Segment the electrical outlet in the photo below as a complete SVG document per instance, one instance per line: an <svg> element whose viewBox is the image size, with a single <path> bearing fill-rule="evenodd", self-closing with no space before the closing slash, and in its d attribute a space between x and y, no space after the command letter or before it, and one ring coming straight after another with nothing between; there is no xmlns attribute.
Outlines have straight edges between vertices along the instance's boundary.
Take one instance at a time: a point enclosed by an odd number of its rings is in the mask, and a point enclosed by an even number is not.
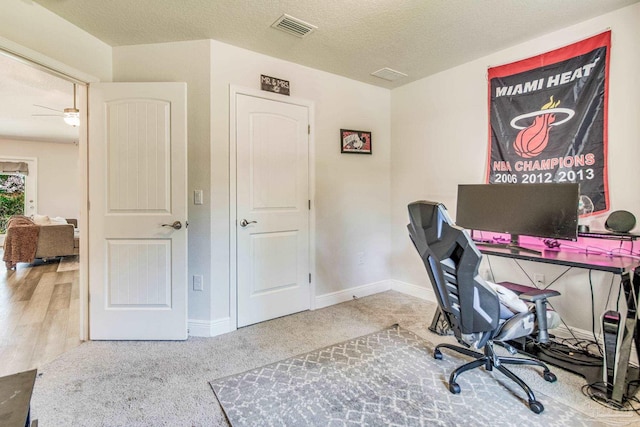
<svg viewBox="0 0 640 427"><path fill-rule="evenodd" d="M196 291L203 291L203 276L201 275L194 275L193 278L193 290Z"/></svg>
<svg viewBox="0 0 640 427"><path fill-rule="evenodd" d="M360 265L364 265L365 263L365 253L363 252L358 252L357 255L357 264Z"/></svg>
<svg viewBox="0 0 640 427"><path fill-rule="evenodd" d="M534 274L534 283L538 286L543 286L545 283L545 278L544 274L539 273L535 273L537 274Z"/></svg>

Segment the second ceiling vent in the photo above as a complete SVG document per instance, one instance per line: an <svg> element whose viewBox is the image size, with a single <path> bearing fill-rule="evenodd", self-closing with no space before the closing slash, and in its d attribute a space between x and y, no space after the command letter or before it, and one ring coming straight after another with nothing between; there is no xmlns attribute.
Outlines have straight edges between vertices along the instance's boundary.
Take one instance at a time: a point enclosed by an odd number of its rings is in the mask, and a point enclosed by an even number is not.
<svg viewBox="0 0 640 427"><path fill-rule="evenodd" d="M407 74L388 68L383 68L370 74L370 75L389 81L394 81L407 76Z"/></svg>
<svg viewBox="0 0 640 427"><path fill-rule="evenodd" d="M298 19L286 14L284 14L272 24L272 27L280 30L292 35L302 38L314 31L317 27L302 20Z"/></svg>

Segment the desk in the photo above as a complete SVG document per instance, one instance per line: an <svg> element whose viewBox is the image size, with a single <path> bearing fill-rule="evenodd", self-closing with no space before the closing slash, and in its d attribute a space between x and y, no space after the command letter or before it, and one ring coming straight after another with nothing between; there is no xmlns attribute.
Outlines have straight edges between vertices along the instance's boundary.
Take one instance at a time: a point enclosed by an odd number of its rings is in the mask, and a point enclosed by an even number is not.
<svg viewBox="0 0 640 427"><path fill-rule="evenodd" d="M0 378L0 425L8 427L20 427L29 426L30 422L30 401L36 376L36 370L31 370L3 377Z"/></svg>
<svg viewBox="0 0 640 427"><path fill-rule="evenodd" d="M477 248L485 255L497 256L529 261L587 269L602 271L622 275L630 273L634 268L640 265L640 260L628 257L620 256L613 257L606 255L597 253L594 251L587 253L583 251L571 250L556 250L535 248L542 251L542 254L537 254L525 252L521 252L515 249L489 246L485 246L481 243L476 243Z"/></svg>
<svg viewBox="0 0 640 427"><path fill-rule="evenodd" d="M628 309L624 321L624 328L615 370L616 374L616 380L612 390L610 390L611 398L621 404L629 381L638 379L638 372L632 372L629 368L632 341L635 341L638 360L640 360L640 328L638 324L637 311L640 304L640 270L632 278L633 270L640 265L640 260L628 257L612 257L607 255L571 250L545 250L540 254L527 253L507 248L483 246L481 242L477 244L478 249L485 255L497 256L529 261L609 272L620 275ZM554 363L554 360L547 360L537 353L535 356L550 363ZM602 382L602 367L596 375ZM593 381L592 378L586 378L589 382Z"/></svg>

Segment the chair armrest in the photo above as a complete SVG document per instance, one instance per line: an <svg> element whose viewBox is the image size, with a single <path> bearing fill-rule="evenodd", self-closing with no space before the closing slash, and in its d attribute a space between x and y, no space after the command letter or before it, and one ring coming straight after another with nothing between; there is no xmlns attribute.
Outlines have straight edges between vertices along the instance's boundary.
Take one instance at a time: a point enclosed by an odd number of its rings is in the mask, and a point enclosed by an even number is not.
<svg viewBox="0 0 640 427"><path fill-rule="evenodd" d="M519 298L525 301L534 302L538 300L547 299L550 297L561 295L558 291L553 290L537 289L533 290L519 295Z"/></svg>
<svg viewBox="0 0 640 427"><path fill-rule="evenodd" d="M561 295L558 291L547 289L538 289L536 288L509 282L501 282L499 284L511 290L518 295L519 298L525 301L533 302L551 297Z"/></svg>

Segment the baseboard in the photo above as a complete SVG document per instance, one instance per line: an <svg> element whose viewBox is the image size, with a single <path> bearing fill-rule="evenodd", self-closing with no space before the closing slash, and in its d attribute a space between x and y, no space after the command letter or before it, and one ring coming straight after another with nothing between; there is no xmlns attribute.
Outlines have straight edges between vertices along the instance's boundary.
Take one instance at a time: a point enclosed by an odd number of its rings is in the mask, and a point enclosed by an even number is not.
<svg viewBox="0 0 640 427"><path fill-rule="evenodd" d="M435 294L431 287L425 287L412 284L396 280L391 280L391 289L395 291L399 292L418 298L432 302L436 303L437 302Z"/></svg>
<svg viewBox="0 0 640 427"><path fill-rule="evenodd" d="M211 326L211 322L207 321L199 320L193 320L189 319L188 322L188 335L196 337L207 337L211 336L210 334Z"/></svg>
<svg viewBox="0 0 640 427"><path fill-rule="evenodd" d="M318 309L326 307L351 300L355 298L359 298L390 290L392 289L392 280L384 280L382 281L376 282L355 287L343 290L316 296L315 301L315 308Z"/></svg>
<svg viewBox="0 0 640 427"><path fill-rule="evenodd" d="M559 325L561 326L549 331L560 338L566 338L566 339L575 337L580 340L594 341L593 333L590 331L580 329L572 327L570 330L564 325ZM596 335L601 343L601 336Z"/></svg>
<svg viewBox="0 0 640 427"><path fill-rule="evenodd" d="M211 321L195 320L189 320L188 323L189 336L200 337L211 337L227 333L233 331L231 318L223 318Z"/></svg>

